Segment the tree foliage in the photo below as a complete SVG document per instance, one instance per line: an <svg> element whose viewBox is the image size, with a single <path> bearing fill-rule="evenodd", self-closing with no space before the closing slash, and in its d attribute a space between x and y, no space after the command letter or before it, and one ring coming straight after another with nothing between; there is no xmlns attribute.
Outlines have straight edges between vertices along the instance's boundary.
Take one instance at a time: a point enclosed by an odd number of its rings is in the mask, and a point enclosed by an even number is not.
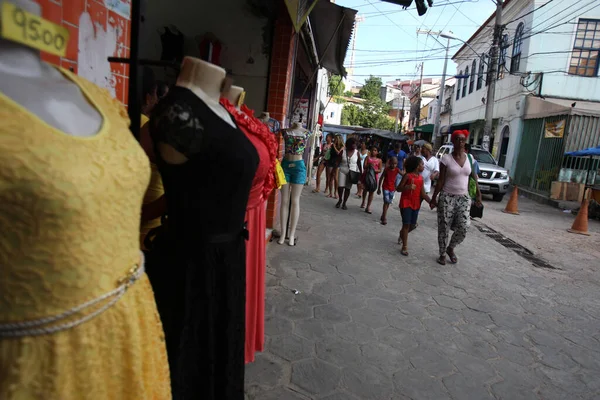
<svg viewBox="0 0 600 400"><path fill-rule="evenodd" d="M342 77L338 75L331 75L330 79L329 80L329 92L330 96L334 97L343 95L345 87L342 81Z"/></svg>
<svg viewBox="0 0 600 400"><path fill-rule="evenodd" d="M382 83L382 79L378 77L371 76L365 80L365 83L359 92L359 97L367 100L376 99L380 99L380 89L383 85Z"/></svg>
<svg viewBox="0 0 600 400"><path fill-rule="evenodd" d="M364 86L360 89L359 96L364 100L359 106L354 104L345 104L342 111L341 122L344 125L352 125L378 129L393 130L394 123L393 119L389 118L389 114L390 106L380 99L380 89L382 85L382 78L370 76L365 82Z"/></svg>

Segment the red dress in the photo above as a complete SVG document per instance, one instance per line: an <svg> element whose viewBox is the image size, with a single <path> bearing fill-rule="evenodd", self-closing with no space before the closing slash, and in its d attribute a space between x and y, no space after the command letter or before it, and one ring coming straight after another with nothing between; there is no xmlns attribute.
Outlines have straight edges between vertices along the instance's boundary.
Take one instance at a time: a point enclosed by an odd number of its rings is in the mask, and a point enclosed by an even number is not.
<svg viewBox="0 0 600 400"><path fill-rule="evenodd" d="M260 159L259 164L252 185L246 210L246 220L249 237L246 243L246 312L245 335L245 363L254 362L255 352L264 350L264 320L266 277L266 201L274 185L274 168L277 146L274 136L265 125L253 116L253 112L243 105L240 112L222 99L222 103L233 116L238 126L245 134L255 147Z"/></svg>

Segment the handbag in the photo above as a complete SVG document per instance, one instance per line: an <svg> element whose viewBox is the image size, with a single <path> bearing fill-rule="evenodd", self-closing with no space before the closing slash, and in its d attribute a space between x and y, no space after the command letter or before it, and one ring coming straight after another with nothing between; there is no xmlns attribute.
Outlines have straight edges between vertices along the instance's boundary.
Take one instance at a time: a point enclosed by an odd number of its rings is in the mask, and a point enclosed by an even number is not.
<svg viewBox="0 0 600 400"><path fill-rule="evenodd" d="M369 166L367 173L366 173L364 182L365 188L369 193L371 192L375 192L377 189L377 179L376 175L375 170L372 166Z"/></svg>
<svg viewBox="0 0 600 400"><path fill-rule="evenodd" d="M275 170L275 174L276 186L279 190L282 186L287 184L286 177L285 179L285 174L279 160L276 160Z"/></svg>
<svg viewBox="0 0 600 400"><path fill-rule="evenodd" d="M468 160L469 160L472 173L469 175L468 192L470 198L472 199L476 197L477 191L477 183L473 177L472 178L473 170L473 164L472 159L470 154L467 154Z"/></svg>
<svg viewBox="0 0 600 400"><path fill-rule="evenodd" d="M349 178L351 183L354 184L358 184L360 179L360 173L357 171L355 171L349 170ZM346 155L348 167L350 167L350 158Z"/></svg>
<svg viewBox="0 0 600 400"><path fill-rule="evenodd" d="M482 218L483 216L483 211L484 207L483 204L479 207L473 202L470 209L470 217L473 218Z"/></svg>

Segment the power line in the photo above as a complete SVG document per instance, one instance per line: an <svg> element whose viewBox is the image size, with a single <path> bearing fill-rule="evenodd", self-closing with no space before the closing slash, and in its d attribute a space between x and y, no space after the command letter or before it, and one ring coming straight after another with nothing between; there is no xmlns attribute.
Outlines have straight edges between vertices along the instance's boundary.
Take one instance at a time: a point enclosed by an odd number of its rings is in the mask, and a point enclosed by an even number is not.
<svg viewBox="0 0 600 400"><path fill-rule="evenodd" d="M533 10L508 22L504 25L508 25L531 14L545 7L549 4L553 2L555 0L549 0L549 1L538 7L533 9Z"/></svg>
<svg viewBox="0 0 600 400"><path fill-rule="evenodd" d="M409 35L411 34L403 28L390 18L386 15L384 15L385 17L397 27L401 30ZM366 1L370 4L378 11L381 11L369 0L364 0ZM419 40L417 36L415 35L417 43Z"/></svg>

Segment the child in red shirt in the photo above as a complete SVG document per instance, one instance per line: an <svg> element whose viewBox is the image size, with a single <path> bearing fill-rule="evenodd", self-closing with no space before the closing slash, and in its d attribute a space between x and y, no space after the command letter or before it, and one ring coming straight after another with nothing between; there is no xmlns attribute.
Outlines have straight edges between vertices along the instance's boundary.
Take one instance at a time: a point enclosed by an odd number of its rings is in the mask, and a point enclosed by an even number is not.
<svg viewBox="0 0 600 400"><path fill-rule="evenodd" d="M398 186L398 191L402 192L399 205L402 217L402 228L399 236L398 243L402 245L401 255L408 256L407 243L408 233L417 227L417 221L422 199L424 199L429 204L431 200L424 190L424 183L421 174L424 169L424 163L421 157L411 156L406 160L405 165L406 173Z"/></svg>
<svg viewBox="0 0 600 400"><path fill-rule="evenodd" d="M389 207L393 202L396 190L396 183L397 177L402 173L398 167L398 159L394 156L389 158L384 170L380 177L377 194L381 195L382 184L383 186L384 202L382 215L380 219L382 225L387 225L387 220L386 218Z"/></svg>

